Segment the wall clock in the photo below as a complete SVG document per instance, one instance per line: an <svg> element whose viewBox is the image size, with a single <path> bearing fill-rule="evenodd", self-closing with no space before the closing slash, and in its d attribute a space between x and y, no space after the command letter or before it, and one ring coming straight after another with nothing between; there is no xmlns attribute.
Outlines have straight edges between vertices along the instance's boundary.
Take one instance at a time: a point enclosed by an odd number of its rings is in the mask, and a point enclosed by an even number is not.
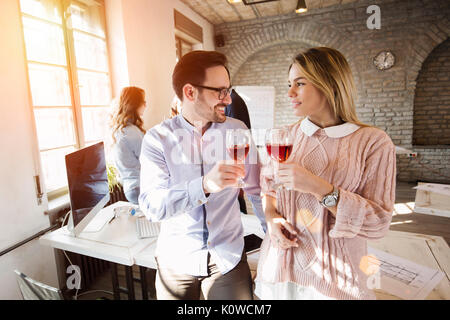
<svg viewBox="0 0 450 320"><path fill-rule="evenodd" d="M379 52L373 59L373 62L376 68L379 70L383 71L389 69L393 67L395 63L395 56L392 51L386 50Z"/></svg>

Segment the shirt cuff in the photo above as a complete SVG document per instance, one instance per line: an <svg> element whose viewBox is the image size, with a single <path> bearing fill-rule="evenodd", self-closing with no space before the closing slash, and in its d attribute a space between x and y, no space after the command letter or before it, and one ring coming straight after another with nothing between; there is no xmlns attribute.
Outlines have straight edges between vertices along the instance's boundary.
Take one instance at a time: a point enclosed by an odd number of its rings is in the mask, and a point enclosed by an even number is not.
<svg viewBox="0 0 450 320"><path fill-rule="evenodd" d="M188 193L191 205L195 207L205 204L208 200L204 192L203 187L202 181L203 177L199 177L189 182L188 187Z"/></svg>
<svg viewBox="0 0 450 320"><path fill-rule="evenodd" d="M255 210L260 212L264 212L262 206L261 196L259 195L246 194L253 206Z"/></svg>
<svg viewBox="0 0 450 320"><path fill-rule="evenodd" d="M262 228L264 233L266 233L267 227L267 225L265 217L265 213L262 206L262 201L261 196L257 195L255 195L247 194L247 196L251 202L255 214L260 221Z"/></svg>

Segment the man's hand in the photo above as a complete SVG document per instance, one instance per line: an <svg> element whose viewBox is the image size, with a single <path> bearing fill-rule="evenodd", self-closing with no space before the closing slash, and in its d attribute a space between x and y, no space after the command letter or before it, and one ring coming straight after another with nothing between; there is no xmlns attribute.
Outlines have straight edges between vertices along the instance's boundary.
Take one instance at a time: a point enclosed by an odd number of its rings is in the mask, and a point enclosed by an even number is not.
<svg viewBox="0 0 450 320"><path fill-rule="evenodd" d="M238 179L240 177L244 178L245 172L244 165L236 163L232 161L219 161L203 178L203 187L205 194L212 193L216 193L221 191L227 187L233 186L237 185Z"/></svg>

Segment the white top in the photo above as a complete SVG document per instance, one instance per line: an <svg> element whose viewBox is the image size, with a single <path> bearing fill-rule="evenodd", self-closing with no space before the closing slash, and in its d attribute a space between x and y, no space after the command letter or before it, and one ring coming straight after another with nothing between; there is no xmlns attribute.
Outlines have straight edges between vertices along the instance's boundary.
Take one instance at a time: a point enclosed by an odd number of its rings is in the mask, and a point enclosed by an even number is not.
<svg viewBox="0 0 450 320"><path fill-rule="evenodd" d="M324 128L324 129L321 128L312 122L311 122L307 116L301 123L300 126L301 130L308 136L312 136L316 131L321 129L325 131L328 137L333 138L340 138L348 135L354 132L361 127L357 125L349 122L342 123L344 124Z"/></svg>

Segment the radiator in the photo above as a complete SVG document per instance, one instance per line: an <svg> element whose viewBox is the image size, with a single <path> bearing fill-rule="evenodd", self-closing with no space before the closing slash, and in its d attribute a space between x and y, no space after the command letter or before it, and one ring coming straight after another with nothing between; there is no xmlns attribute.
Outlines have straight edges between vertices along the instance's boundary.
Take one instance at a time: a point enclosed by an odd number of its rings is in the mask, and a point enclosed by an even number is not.
<svg viewBox="0 0 450 320"><path fill-rule="evenodd" d="M127 201L127 200L123 191L123 188L121 187L115 187L111 193L110 191L110 200L107 205L110 205L116 202L121 201Z"/></svg>
<svg viewBox="0 0 450 320"><path fill-rule="evenodd" d="M106 261L74 253L66 252L74 265L80 266L81 278L81 290L85 290L89 288L96 280L98 276L104 273L110 267L110 263ZM127 201L122 188L116 187L110 194L110 200L106 206L107 206L119 201ZM67 259L66 269L69 265ZM68 273L67 276L71 276Z"/></svg>

